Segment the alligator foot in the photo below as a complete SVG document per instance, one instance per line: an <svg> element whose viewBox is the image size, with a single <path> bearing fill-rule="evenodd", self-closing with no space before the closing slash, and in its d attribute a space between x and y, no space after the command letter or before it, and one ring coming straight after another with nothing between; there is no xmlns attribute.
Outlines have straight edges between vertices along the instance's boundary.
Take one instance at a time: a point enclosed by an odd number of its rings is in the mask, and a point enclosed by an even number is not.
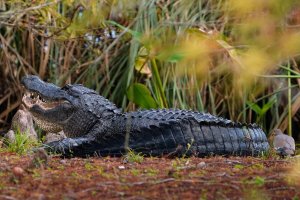
<svg viewBox="0 0 300 200"><path fill-rule="evenodd" d="M66 138L58 141L54 141L49 143L44 144L42 147L43 148L48 152L58 154L60 154L65 157L71 157L78 154L82 156L83 157L93 154L93 148L86 148L90 145L94 146L90 140L86 138Z"/></svg>

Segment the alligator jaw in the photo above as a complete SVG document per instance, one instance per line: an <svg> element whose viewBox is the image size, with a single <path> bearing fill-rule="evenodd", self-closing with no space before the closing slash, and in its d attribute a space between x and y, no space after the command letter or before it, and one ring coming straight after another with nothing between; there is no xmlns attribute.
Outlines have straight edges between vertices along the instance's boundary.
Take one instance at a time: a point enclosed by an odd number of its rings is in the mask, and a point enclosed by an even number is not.
<svg viewBox="0 0 300 200"><path fill-rule="evenodd" d="M64 103L62 103L59 101L47 102L40 97L37 93L33 92L26 91L23 96L22 101L23 104L27 110L31 113L33 118L35 122L42 130L50 132L58 132L62 130L62 127L56 123L54 123L43 118L41 114L55 109L60 106L63 106Z"/></svg>
<svg viewBox="0 0 300 200"><path fill-rule="evenodd" d="M67 100L71 102L70 96L63 90L59 87L51 83L49 83L42 81L39 77L31 75L29 75L22 78L21 83L24 87L26 91L25 93L29 93L29 95L28 96L34 99L34 98L39 97L40 100L54 101L63 100Z"/></svg>
<svg viewBox="0 0 300 200"><path fill-rule="evenodd" d="M71 103L66 92L59 87L53 84L42 81L39 77L31 75L22 78L21 82L23 86L25 91L22 100L22 102L29 111L34 111L34 107L39 109L40 110L44 111L48 111L52 109L55 109L61 106L69 106Z"/></svg>
<svg viewBox="0 0 300 200"><path fill-rule="evenodd" d="M22 101L22 102L25 106L28 109L32 108L35 105L39 106L42 110L47 110L52 109L60 105L64 104L68 104L69 102L65 100L48 100L44 99L41 95L36 92L34 92L26 91L23 96Z"/></svg>
<svg viewBox="0 0 300 200"><path fill-rule="evenodd" d="M32 115L37 125L42 129L49 132L60 132L63 128L63 123L69 119L72 115L74 108L67 93L59 87L53 84L42 81L39 77L30 75L24 77L21 82L24 87L25 91L22 100L22 102L25 107Z"/></svg>

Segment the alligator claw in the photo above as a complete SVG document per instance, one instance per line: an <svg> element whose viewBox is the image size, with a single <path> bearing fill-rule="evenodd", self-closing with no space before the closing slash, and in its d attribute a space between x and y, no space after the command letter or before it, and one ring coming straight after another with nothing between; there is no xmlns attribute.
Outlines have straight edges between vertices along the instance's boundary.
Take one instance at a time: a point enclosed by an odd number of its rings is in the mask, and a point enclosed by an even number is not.
<svg viewBox="0 0 300 200"><path fill-rule="evenodd" d="M75 146L76 147L80 145L73 139L71 138L67 138L59 141L54 141L43 145L43 146L47 152L49 152L57 154L68 155L72 154L72 150Z"/></svg>
<svg viewBox="0 0 300 200"><path fill-rule="evenodd" d="M30 153L34 153L38 152L42 150L46 150L44 146L45 145L41 145L41 146L33 148L32 147L29 151Z"/></svg>

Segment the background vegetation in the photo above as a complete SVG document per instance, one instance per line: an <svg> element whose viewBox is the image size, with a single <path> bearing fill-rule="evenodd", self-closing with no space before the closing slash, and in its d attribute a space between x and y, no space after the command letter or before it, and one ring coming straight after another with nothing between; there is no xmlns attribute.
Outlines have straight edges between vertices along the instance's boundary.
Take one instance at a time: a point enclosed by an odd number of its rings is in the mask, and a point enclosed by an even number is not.
<svg viewBox="0 0 300 200"><path fill-rule="evenodd" d="M37 74L42 78L60 85L68 83L81 83L96 90L125 110L133 110L139 108L177 108L203 111L235 120L259 123L267 133L274 128L279 128L299 139L300 135L299 118L300 97L299 88L300 72L299 68L300 38L300 2L295 0L278 1L274 0L246 0L242 1L226 0L65 0L38 0L32 1L12 0L0 1L0 127L7 127L13 114L19 106L21 97L20 78L26 74Z"/></svg>

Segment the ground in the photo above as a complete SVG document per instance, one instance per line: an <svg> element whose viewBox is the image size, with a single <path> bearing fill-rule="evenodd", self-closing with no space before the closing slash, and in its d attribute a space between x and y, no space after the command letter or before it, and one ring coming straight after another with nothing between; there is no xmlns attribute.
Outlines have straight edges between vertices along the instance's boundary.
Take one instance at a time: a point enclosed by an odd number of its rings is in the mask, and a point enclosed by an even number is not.
<svg viewBox="0 0 300 200"><path fill-rule="evenodd" d="M286 159L270 158L237 157L179 158L165 158L133 156L117 158L108 157L78 158L64 159L58 156L50 156L47 162L38 162L33 154L21 155L2 151L0 155L0 199L12 200L17 199L296 199L300 199L300 167L299 158Z"/></svg>

